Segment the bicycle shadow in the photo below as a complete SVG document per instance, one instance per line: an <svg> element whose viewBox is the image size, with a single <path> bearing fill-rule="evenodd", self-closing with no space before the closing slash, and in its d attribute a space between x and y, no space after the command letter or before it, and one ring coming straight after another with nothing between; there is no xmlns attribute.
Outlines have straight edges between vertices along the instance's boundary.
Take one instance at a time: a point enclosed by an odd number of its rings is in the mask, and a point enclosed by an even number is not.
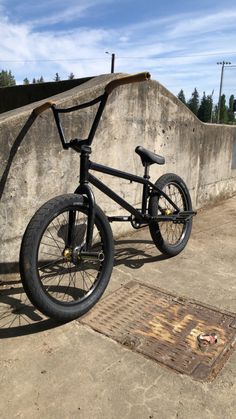
<svg viewBox="0 0 236 419"><path fill-rule="evenodd" d="M60 326L60 324L51 319L47 319L38 311L32 305L27 298L20 280L13 281L0 281L0 339L12 338L32 334L39 333ZM132 269L139 269L147 263L157 262L167 258L167 256L160 254L155 256L156 248L151 240L133 239L115 240L115 255L114 266L124 265L125 266Z"/></svg>
<svg viewBox="0 0 236 419"><path fill-rule="evenodd" d="M115 240L114 245L115 243L115 251L114 266L124 265L125 266L132 269L138 269L145 265L145 264L150 263L161 261L169 258L168 256L161 254L157 255L153 255L157 250L152 240L132 239L124 239L120 240Z"/></svg>
<svg viewBox="0 0 236 419"><path fill-rule="evenodd" d="M19 281L8 281L0 280L0 339L25 335L40 332L57 326L57 324L51 320L43 318L29 302L26 297ZM15 157L21 144L37 117L32 111L14 141L13 145L11 147L5 168L0 179L0 202L3 195L6 184L12 164ZM9 264L5 264L1 263L1 273L4 274L4 267L6 267L6 273L9 273ZM18 269L18 264L12 263L10 266L10 271L15 271L17 265Z"/></svg>
<svg viewBox="0 0 236 419"><path fill-rule="evenodd" d="M14 281L1 281L0 286L0 339L12 338L37 333L54 328L59 326L59 324L52 320L46 318L33 307L27 298L25 294L20 280L16 280Z"/></svg>

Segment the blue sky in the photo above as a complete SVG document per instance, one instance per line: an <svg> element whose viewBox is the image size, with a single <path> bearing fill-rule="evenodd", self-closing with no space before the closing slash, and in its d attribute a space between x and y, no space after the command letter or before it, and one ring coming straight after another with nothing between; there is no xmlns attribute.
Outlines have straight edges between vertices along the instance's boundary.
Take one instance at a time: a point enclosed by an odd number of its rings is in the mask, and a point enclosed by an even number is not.
<svg viewBox="0 0 236 419"><path fill-rule="evenodd" d="M224 60L236 65L236 0L161 0L150 1L138 0L43 0L37 2L32 0L0 0L0 69L11 69L19 85L26 76L31 80L43 76L46 82L52 80L57 71L62 79L67 77L72 72L78 77L99 75L110 72L110 64L111 56L104 52L116 53L115 72L133 73L148 70L152 74L152 78L159 81L175 95L183 88L187 99L191 96L192 91L197 88L201 96L204 90L209 95L214 90L214 102L218 100L221 67L215 63ZM225 68L223 90L228 95L232 93L236 96L236 67L230 66Z"/></svg>

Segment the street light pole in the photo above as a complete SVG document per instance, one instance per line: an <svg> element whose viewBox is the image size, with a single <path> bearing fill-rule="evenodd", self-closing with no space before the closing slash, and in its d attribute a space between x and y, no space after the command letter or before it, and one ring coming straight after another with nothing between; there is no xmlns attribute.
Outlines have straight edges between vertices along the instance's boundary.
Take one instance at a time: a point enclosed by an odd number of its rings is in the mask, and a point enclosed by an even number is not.
<svg viewBox="0 0 236 419"><path fill-rule="evenodd" d="M115 55L116 54L112 53L111 60L111 73L114 73L115 59Z"/></svg>
<svg viewBox="0 0 236 419"><path fill-rule="evenodd" d="M220 86L219 93L218 107L217 116L217 123L219 123L220 117L220 111L221 101L221 97L223 81L224 69L225 65L230 65L231 63L232 62L228 62L222 61L224 62L217 62L217 65L222 65L221 72Z"/></svg>
<svg viewBox="0 0 236 419"><path fill-rule="evenodd" d="M112 55L111 56L111 73L114 73L115 63L115 53L111 53L107 51L106 50L106 54Z"/></svg>

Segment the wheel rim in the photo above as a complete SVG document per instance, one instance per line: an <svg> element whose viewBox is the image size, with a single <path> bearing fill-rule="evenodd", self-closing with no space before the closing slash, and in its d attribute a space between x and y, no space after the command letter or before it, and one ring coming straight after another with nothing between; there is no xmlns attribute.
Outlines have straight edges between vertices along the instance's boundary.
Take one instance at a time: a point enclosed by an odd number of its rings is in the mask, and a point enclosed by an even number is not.
<svg viewBox="0 0 236 419"><path fill-rule="evenodd" d="M58 303L66 305L73 305L88 298L95 289L102 273L106 257L103 261L99 260L78 260L75 264L75 259L69 258L69 252L73 253L73 249L83 248L85 243L87 227L87 211L72 207L65 209L52 218L46 227L41 237L38 248L38 258L37 263L39 280L45 294L45 291L50 298ZM99 224L96 219L95 221L92 242L92 251L98 253L102 251L105 255L104 242ZM69 215L74 212L73 228L70 237L70 246L68 243Z"/></svg>
<svg viewBox="0 0 236 419"><path fill-rule="evenodd" d="M164 242L171 246L175 246L179 244L184 238L187 229L186 224L182 224L166 221L168 222L159 222L158 224L160 233ZM180 210L187 210L187 203L186 198L182 190L179 185L173 182L169 182L171 183L166 184L162 190L173 202ZM160 215L170 215L176 212L175 208L169 202L164 196L159 197L158 206L159 206L158 213Z"/></svg>

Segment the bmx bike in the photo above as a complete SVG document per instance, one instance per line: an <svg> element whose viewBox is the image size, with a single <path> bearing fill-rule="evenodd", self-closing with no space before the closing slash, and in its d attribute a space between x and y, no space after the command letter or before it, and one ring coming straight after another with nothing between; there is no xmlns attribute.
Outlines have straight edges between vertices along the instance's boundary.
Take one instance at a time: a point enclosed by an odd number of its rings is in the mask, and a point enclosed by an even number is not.
<svg viewBox="0 0 236 419"><path fill-rule="evenodd" d="M91 101L65 109L57 108L53 102L47 102L34 110L34 114L38 115L48 108L52 108L63 149L71 148L80 154L80 174L79 185L74 193L54 197L39 208L29 223L23 236L20 253L20 271L24 289L32 304L47 316L61 322L65 322L77 318L90 310L101 297L107 286L112 273L114 257L114 243L110 222L130 222L135 230L148 225L153 242L160 251L170 257L177 255L185 248L191 234L192 220L195 213L192 209L191 199L187 186L180 177L172 173L164 174L154 183L150 182L149 169L152 164L164 164L165 159L141 146L136 147L135 151L140 156L144 171L143 177L125 172L90 161L92 143L109 95L116 87L124 84L150 80L150 73L140 73L135 75L123 77L113 80L106 85L103 94ZM79 110L97 104L99 104L87 139L66 140L60 119L60 114ZM143 185L141 206L138 210L89 172L91 170L100 172ZM127 216L106 216L102 210L96 203L90 184L97 188L131 214Z"/></svg>

